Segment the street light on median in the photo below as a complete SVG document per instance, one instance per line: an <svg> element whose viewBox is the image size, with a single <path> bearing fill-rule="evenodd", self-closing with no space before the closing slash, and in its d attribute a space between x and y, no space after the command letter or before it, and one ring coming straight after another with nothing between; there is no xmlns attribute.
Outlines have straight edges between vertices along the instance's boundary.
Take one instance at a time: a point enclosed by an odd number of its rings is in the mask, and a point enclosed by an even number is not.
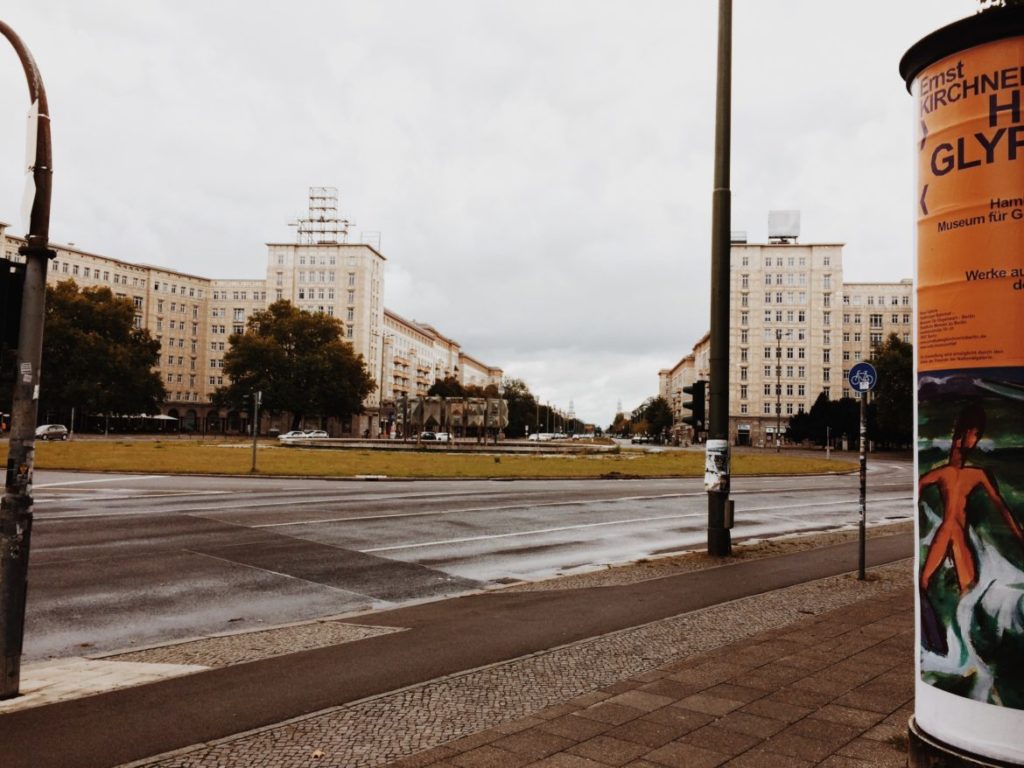
<svg viewBox="0 0 1024 768"><path fill-rule="evenodd" d="M0 624L4 629L0 633L0 700L16 697L19 692L32 515L32 481L45 307L46 274L49 260L55 256L48 243L52 166L48 103L41 76L29 50L9 26L0 21L0 32L13 46L25 71L30 94L29 155L31 206L26 244L18 249L26 262L18 345L16 380L13 389L11 427L5 488L0 507Z"/></svg>

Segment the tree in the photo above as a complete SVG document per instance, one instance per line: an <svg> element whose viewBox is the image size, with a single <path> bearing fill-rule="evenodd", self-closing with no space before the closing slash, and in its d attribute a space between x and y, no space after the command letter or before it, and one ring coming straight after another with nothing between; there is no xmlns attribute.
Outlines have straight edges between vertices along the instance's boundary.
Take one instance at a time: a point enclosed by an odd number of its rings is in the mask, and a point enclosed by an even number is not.
<svg viewBox="0 0 1024 768"><path fill-rule="evenodd" d="M648 399L643 406L643 418L647 423L648 433L659 438L666 433L673 423L673 417L670 404L663 396L656 396Z"/></svg>
<svg viewBox="0 0 1024 768"><path fill-rule="evenodd" d="M439 396L447 398L454 397L463 397L468 396L466 389L454 376L449 376L442 379L436 379L427 392L427 396Z"/></svg>
<svg viewBox="0 0 1024 768"><path fill-rule="evenodd" d="M538 415L538 404L525 382L520 379L506 378L503 383L504 398L507 403L509 424L507 428L508 435L514 437L527 435L527 427L533 427Z"/></svg>
<svg viewBox="0 0 1024 768"><path fill-rule="evenodd" d="M873 394L874 401L870 434L873 440L889 446L902 446L911 444L913 437L913 407L914 397L913 374L913 345L900 340L896 334L890 334L883 344L877 348L871 361L878 374L878 382Z"/></svg>
<svg viewBox="0 0 1024 768"><path fill-rule="evenodd" d="M115 297L108 287L80 288L69 279L47 288L46 311L40 393L40 412L68 414L75 407L81 413L134 414L155 412L166 397L166 390L155 367L159 364L160 343L151 337L149 331L134 327L135 309L130 299Z"/></svg>
<svg viewBox="0 0 1024 768"><path fill-rule="evenodd" d="M292 416L292 429L299 429L306 416L345 418L362 412L364 399L377 388L362 359L342 337L343 327L341 321L327 315L300 310L282 299L249 317L245 333L232 335L229 339L230 348L224 356L224 370L231 383L215 391L213 399L217 405L240 408L245 405L253 392L262 391L262 406L271 414L289 412Z"/></svg>

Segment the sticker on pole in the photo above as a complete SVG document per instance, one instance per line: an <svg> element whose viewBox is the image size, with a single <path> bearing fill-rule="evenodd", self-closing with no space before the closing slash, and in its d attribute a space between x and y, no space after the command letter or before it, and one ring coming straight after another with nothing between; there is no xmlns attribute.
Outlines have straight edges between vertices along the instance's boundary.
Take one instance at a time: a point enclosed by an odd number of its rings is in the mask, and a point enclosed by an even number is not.
<svg viewBox="0 0 1024 768"><path fill-rule="evenodd" d="M874 389L877 382L877 374L876 370L870 363L864 362L859 362L850 369L849 376L849 382L851 387L858 393L868 392Z"/></svg>
<svg viewBox="0 0 1024 768"><path fill-rule="evenodd" d="M727 440L715 439L709 439L706 444L705 465L705 490L709 492L728 493L730 488L730 461L729 444Z"/></svg>

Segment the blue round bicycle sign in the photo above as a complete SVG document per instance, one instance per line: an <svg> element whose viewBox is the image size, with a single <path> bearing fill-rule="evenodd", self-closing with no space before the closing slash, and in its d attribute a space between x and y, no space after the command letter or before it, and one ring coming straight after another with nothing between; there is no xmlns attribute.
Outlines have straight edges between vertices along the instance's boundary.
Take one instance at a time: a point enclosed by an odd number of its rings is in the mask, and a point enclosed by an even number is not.
<svg viewBox="0 0 1024 768"><path fill-rule="evenodd" d="M858 392L867 392L873 390L877 382L877 374L876 370L870 363L864 362L860 362L853 366L849 372L849 382L851 387Z"/></svg>

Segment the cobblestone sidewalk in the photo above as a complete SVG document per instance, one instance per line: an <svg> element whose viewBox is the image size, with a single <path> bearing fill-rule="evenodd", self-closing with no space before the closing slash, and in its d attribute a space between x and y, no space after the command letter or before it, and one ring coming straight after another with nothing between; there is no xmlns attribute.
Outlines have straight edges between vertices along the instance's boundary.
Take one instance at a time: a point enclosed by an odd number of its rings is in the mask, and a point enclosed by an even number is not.
<svg viewBox="0 0 1024 768"><path fill-rule="evenodd" d="M907 761L906 730L913 704L913 591L907 588L892 596L873 599L771 631L686 661L666 665L515 721L461 739L391 764L397 768L606 768L611 765L632 768L767 768L905 766Z"/></svg>
<svg viewBox="0 0 1024 768"><path fill-rule="evenodd" d="M868 682L885 687L884 705L892 710L859 716L866 726L846 740L864 742L857 749L894 750L884 742L903 728L875 730L861 738L905 704L909 690L907 632L912 630L901 592L911 579L909 561L873 569L866 583L846 574L755 596L422 684L245 734L132 764L171 768L339 766L365 768L388 765L474 768L478 766L631 766L719 765L746 751L763 762L739 762L734 765L811 765L815 763L761 743L796 726L804 740L826 732L837 738L827 717L838 718L840 730L856 703L835 701L836 710L818 706L829 685L837 686L835 699ZM829 765L884 765L876 762L836 762ZM704 728L701 744L684 740Z"/></svg>

